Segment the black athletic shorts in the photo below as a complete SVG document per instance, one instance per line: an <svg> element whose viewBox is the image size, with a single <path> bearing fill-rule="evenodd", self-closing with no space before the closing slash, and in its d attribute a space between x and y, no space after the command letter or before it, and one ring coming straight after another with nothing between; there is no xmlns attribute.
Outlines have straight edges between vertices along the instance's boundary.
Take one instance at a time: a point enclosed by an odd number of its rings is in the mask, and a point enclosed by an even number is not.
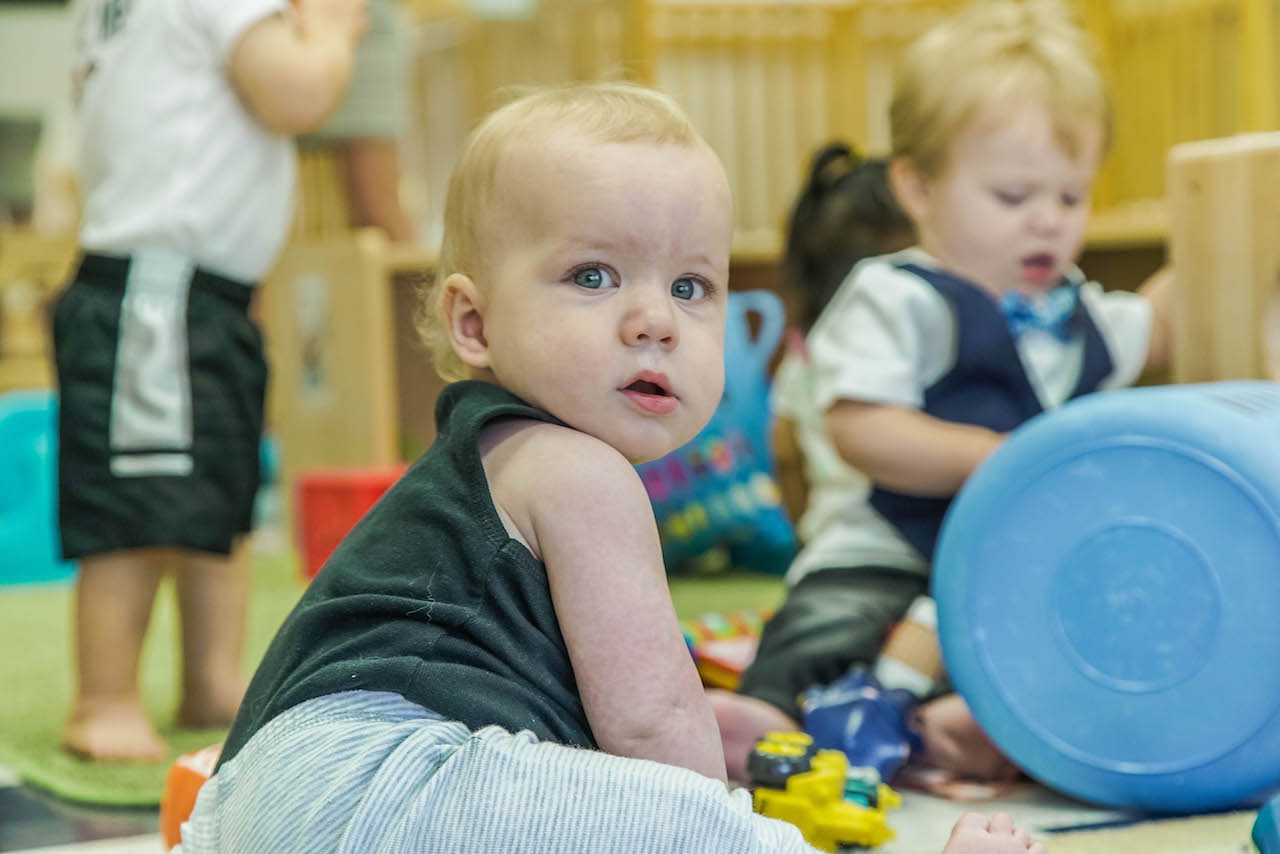
<svg viewBox="0 0 1280 854"><path fill-rule="evenodd" d="M59 388L58 453L59 516L63 556L70 559L135 547L169 546L227 554L236 538L250 529L254 499L259 483L259 454L267 373L260 332L248 316L251 286L204 271L169 253L149 252L124 258L87 254L55 309L53 336Z"/></svg>

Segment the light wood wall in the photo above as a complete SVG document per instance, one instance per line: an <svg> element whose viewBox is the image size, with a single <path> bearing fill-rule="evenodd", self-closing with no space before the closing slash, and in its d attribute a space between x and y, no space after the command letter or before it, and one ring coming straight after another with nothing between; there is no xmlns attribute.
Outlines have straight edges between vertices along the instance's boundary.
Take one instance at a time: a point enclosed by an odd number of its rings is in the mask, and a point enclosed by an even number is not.
<svg viewBox="0 0 1280 854"><path fill-rule="evenodd" d="M740 257L774 258L780 247L780 227L812 150L838 136L874 153L888 149L887 108L895 65L909 41L966 0L543 0L526 19L485 21L452 0L406 0L410 18L412 115L405 145L406 197L428 246L437 241L444 182L466 132L512 85L620 77L654 85L674 95L725 161L736 194L736 246ZM1091 242L1103 246L1160 243L1168 230L1163 202L1166 153L1175 143L1280 127L1280 0L1072 0L1080 19L1093 38L1115 100L1116 140L1099 180ZM312 216L302 233L342 226L342 218ZM336 176L319 165L303 171L331 184Z"/></svg>
<svg viewBox="0 0 1280 854"><path fill-rule="evenodd" d="M1165 155L1177 143L1280 128L1280 65L1280 14L1275 0L1090 0L1093 14L1087 17L1114 95L1116 140L1104 173L1099 202L1103 208L1163 197L1166 184Z"/></svg>
<svg viewBox="0 0 1280 854"><path fill-rule="evenodd" d="M813 3L769 2L737 3L652 2L648 5L647 82L675 96L724 161L735 193L736 247L741 255L769 256L778 252L780 227L812 151L826 140L840 138L856 141L863 149L884 150L888 147L887 109L894 63L904 46L955 3L941 0L908 4L875 2Z"/></svg>

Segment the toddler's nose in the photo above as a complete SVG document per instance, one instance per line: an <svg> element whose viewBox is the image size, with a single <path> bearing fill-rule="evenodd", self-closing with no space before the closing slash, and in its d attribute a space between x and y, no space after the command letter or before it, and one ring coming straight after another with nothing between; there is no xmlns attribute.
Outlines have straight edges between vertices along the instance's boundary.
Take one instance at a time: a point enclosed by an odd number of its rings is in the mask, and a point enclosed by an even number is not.
<svg viewBox="0 0 1280 854"><path fill-rule="evenodd" d="M1055 234L1062 229L1066 220L1067 211L1064 205L1058 201L1046 199L1036 203L1031 210L1031 227L1037 234Z"/></svg>

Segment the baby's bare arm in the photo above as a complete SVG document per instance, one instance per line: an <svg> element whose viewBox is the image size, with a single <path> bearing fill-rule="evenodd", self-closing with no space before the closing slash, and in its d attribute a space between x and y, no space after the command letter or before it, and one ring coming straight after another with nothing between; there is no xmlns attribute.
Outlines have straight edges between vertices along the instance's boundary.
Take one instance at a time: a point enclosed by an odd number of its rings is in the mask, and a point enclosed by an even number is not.
<svg viewBox="0 0 1280 854"><path fill-rule="evenodd" d="M284 134L298 134L318 128L342 101L349 81L355 47L366 26L365 10L366 0L295 0L293 20L279 15L267 18L250 27L232 49L228 63L228 75L250 112L268 129Z"/></svg>
<svg viewBox="0 0 1280 854"><path fill-rule="evenodd" d="M527 533L525 541L546 566L553 600L586 712L597 741L606 752L686 767L712 778L726 780L725 764L714 717L687 649L671 601L650 501L634 468L616 450L591 437L567 429L544 425L522 433L519 448L490 483L510 519Z"/></svg>
<svg viewBox="0 0 1280 854"><path fill-rule="evenodd" d="M839 400L827 412L827 427L842 458L881 487L920 496L943 497L954 495L973 472L1002 442L1003 435L983 427L947 422L914 409L892 405Z"/></svg>

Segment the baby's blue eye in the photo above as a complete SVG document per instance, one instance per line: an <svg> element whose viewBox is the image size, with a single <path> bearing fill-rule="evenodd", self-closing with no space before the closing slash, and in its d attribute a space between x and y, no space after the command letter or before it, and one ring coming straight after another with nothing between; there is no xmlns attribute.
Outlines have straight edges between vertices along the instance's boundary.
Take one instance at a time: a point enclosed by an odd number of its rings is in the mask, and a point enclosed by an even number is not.
<svg viewBox="0 0 1280 854"><path fill-rule="evenodd" d="M1009 206L1016 206L1022 203L1026 197L1024 194L1004 191L995 191L995 195L1002 204Z"/></svg>
<svg viewBox="0 0 1280 854"><path fill-rule="evenodd" d="M599 289L612 286L615 284L612 274L604 268L597 266L590 266L574 271L571 277L575 285L590 289Z"/></svg>
<svg viewBox="0 0 1280 854"><path fill-rule="evenodd" d="M1069 194L1063 194L1061 198L1061 203L1067 207L1075 207L1081 203L1081 196L1076 194Z"/></svg>
<svg viewBox="0 0 1280 854"><path fill-rule="evenodd" d="M681 300L693 300L698 299L705 294L705 284L695 278L685 277L674 281L671 288L672 295Z"/></svg>

